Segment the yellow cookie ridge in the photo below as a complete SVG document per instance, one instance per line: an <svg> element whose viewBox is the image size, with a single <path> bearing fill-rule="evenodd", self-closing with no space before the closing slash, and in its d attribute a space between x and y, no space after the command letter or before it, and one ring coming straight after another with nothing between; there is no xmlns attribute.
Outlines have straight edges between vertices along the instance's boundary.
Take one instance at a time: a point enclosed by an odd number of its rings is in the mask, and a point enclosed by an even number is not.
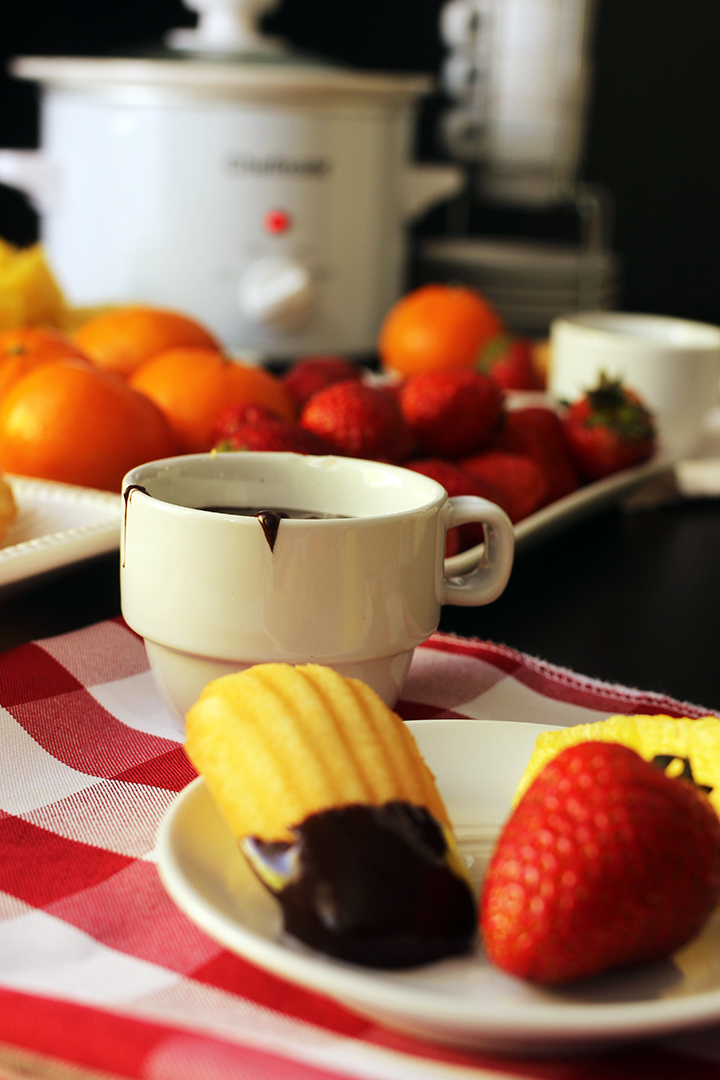
<svg viewBox="0 0 720 1080"><path fill-rule="evenodd" d="M313 813L355 803L378 805L397 799L425 807L440 823L449 827L449 819L433 777L405 723L367 685L321 665L293 665L278 663L258 665L210 682L187 714L185 749L196 770L204 777L214 798L238 839L251 835L265 841L292 840L291 829Z"/></svg>
<svg viewBox="0 0 720 1080"><path fill-rule="evenodd" d="M514 807L535 778L548 763L567 747L586 741L598 741L620 743L633 749L648 762L661 755L689 760L695 783L711 788L708 798L720 817L720 718L709 716L699 719L669 717L665 715L619 715L604 720L551 732L543 732L538 736L533 752L513 798Z"/></svg>

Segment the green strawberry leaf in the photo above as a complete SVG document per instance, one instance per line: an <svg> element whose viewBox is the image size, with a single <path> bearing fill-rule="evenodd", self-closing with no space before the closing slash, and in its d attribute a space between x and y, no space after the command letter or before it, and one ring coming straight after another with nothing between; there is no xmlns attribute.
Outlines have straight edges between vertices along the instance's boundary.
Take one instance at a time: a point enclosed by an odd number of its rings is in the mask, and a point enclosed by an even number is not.
<svg viewBox="0 0 720 1080"><path fill-rule="evenodd" d="M587 427L604 427L614 432L627 441L636 442L654 438L656 433L654 418L647 408L626 391L620 379L611 379L603 372L597 387L587 392L587 397L591 412L586 422Z"/></svg>

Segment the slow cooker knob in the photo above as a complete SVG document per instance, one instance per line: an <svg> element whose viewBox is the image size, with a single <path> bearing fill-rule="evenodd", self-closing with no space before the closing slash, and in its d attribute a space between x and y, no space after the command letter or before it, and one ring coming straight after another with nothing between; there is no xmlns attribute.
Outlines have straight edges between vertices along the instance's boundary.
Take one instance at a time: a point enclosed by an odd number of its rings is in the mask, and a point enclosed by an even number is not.
<svg viewBox="0 0 720 1080"><path fill-rule="evenodd" d="M283 330L293 330L303 325L311 315L315 298L315 290L309 270L299 262L285 256L268 256L251 264L241 278L238 288L238 300L242 313L249 321Z"/></svg>

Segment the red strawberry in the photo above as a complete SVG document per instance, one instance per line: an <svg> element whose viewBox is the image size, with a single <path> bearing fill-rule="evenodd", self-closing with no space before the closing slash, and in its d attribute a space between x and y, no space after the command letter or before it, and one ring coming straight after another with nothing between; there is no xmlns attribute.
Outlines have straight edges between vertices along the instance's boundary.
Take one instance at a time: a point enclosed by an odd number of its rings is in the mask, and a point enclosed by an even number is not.
<svg viewBox="0 0 720 1080"><path fill-rule="evenodd" d="M345 381L329 386L315 394L305 406L300 421L302 426L327 441L335 452L356 457L394 462L403 460L409 452L411 440L396 397L382 389L368 386L358 381Z"/></svg>
<svg viewBox="0 0 720 1080"><path fill-rule="evenodd" d="M533 346L531 341L525 338L506 335L498 335L490 340L481 354L477 369L491 378L505 390L538 390L543 388L543 383L533 363Z"/></svg>
<svg viewBox="0 0 720 1080"><path fill-rule="evenodd" d="M425 454L447 458L457 458L474 452L486 444L502 413L503 394L494 382L480 373L466 369L458 370L425 372L408 378L400 390L400 404L420 451Z"/></svg>
<svg viewBox="0 0 720 1080"><path fill-rule="evenodd" d="M672 779L627 747L612 743L586 742L567 748L545 767L526 792L502 832L485 877L481 903L480 923L486 951L492 961L511 974L546 984L577 980L620 966L655 961L672 953L696 935L720 899L720 820L703 794L684 778Z"/></svg>
<svg viewBox="0 0 720 1080"><path fill-rule="evenodd" d="M399 403L401 390L404 383L401 381L392 381L394 382L379 383L377 384L380 389L394 397Z"/></svg>
<svg viewBox="0 0 720 1080"><path fill-rule="evenodd" d="M467 472L455 464L435 458L410 461L406 467L434 479L444 487L450 497L472 495L484 498L500 506L500 494L487 482ZM482 524L469 523L452 529L447 534L446 557L485 541Z"/></svg>
<svg viewBox="0 0 720 1080"><path fill-rule="evenodd" d="M292 397L300 412L312 395L329 385L350 379L361 379L362 368L350 361L339 357L308 357L296 361L281 377L286 389Z"/></svg>
<svg viewBox="0 0 720 1080"><path fill-rule="evenodd" d="M470 473L457 464L437 458L425 458L409 462L406 467L434 479L444 487L450 497L465 495L473 495L484 498L496 503L500 493L488 482Z"/></svg>
<svg viewBox="0 0 720 1080"><path fill-rule="evenodd" d="M513 523L518 522L544 505L547 500L548 482L543 468L529 456L491 450L478 455L463 459L460 463L462 468L492 486L498 493L497 502L508 515Z"/></svg>
<svg viewBox="0 0 720 1080"><path fill-rule="evenodd" d="M579 485L577 471L571 459L562 423L556 412L549 408L534 406L506 411L501 426L492 439L492 448L531 457L544 468L548 482L547 503L552 502L576 490Z"/></svg>
<svg viewBox="0 0 720 1080"><path fill-rule="evenodd" d="M213 445L230 438L235 430L248 422L252 423L264 420L280 420L278 416L263 405L255 404L239 404L224 407L216 418L213 430Z"/></svg>
<svg viewBox="0 0 720 1080"><path fill-rule="evenodd" d="M633 391L623 387L621 381L612 381L602 374L598 386L569 408L563 422L570 451L578 467L587 479L596 480L625 468L641 463L652 456L656 448L656 433L653 417Z"/></svg>
<svg viewBox="0 0 720 1080"><path fill-rule="evenodd" d="M294 423L288 423L270 418L259 417L255 420L250 420L236 426L229 436L218 441L215 448L219 450L266 451L288 451L306 454L325 455L334 452L324 440Z"/></svg>

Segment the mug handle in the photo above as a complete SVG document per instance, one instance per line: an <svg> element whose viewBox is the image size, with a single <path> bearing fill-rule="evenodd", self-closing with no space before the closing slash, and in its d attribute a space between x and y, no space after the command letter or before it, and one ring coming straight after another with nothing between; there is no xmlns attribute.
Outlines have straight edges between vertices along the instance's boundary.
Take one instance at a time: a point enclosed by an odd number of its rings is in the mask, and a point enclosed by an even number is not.
<svg viewBox="0 0 720 1080"><path fill-rule="evenodd" d="M464 606L477 606L492 602L503 592L509 579L513 563L515 538L512 524L508 516L501 508L485 499L473 496L459 496L448 499L447 529L470 522L481 522L484 526L486 539L484 554L476 570L466 577L443 580L440 603Z"/></svg>

